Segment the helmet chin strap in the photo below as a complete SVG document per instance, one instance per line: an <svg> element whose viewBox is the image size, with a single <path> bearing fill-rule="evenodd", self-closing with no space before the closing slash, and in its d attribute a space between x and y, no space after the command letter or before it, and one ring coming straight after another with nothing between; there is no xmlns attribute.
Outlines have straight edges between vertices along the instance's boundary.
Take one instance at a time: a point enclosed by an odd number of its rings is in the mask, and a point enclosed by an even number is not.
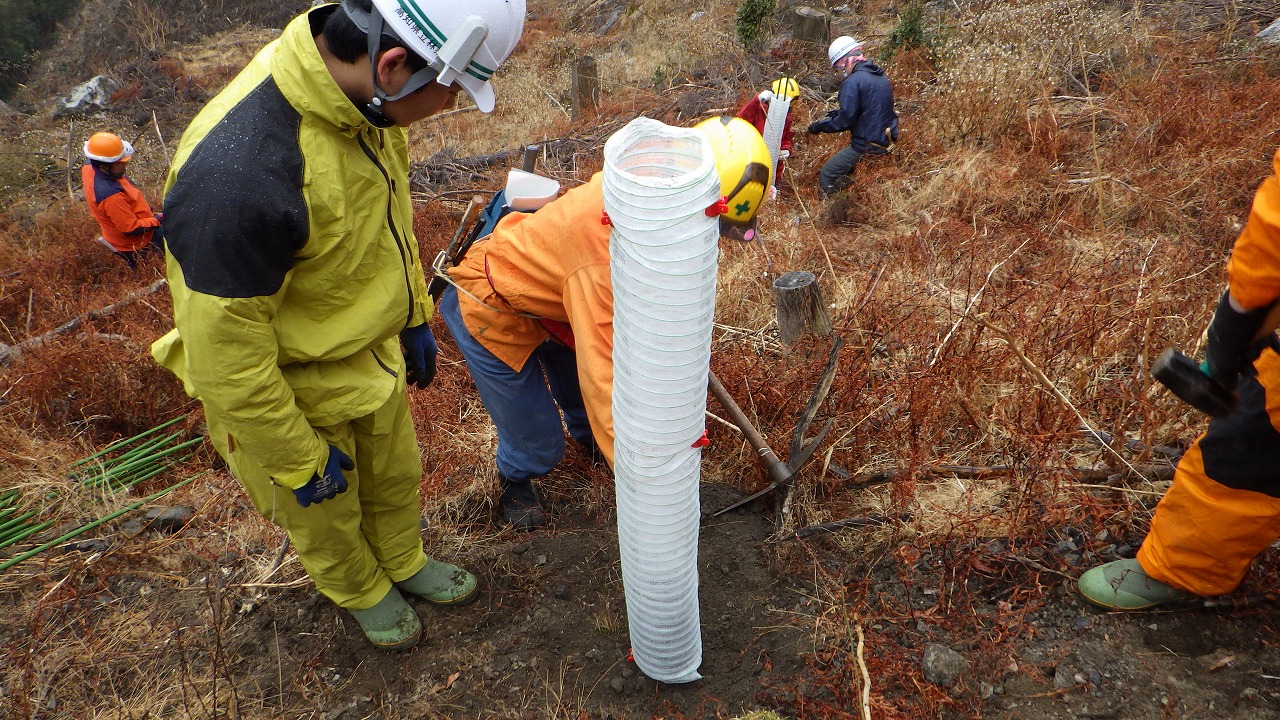
<svg viewBox="0 0 1280 720"><path fill-rule="evenodd" d="M370 64L373 95L370 101L362 107L357 106L360 111L371 124L379 128L388 128L395 125L395 121L385 115L385 104L402 98L420 89L437 78L440 73L431 67L426 67L413 73L398 93L389 97L379 84L377 62L380 39L383 34L384 24L381 15L377 12L368 13L358 8L352 0L342 0L341 6L343 10L356 26L367 35L367 52Z"/></svg>

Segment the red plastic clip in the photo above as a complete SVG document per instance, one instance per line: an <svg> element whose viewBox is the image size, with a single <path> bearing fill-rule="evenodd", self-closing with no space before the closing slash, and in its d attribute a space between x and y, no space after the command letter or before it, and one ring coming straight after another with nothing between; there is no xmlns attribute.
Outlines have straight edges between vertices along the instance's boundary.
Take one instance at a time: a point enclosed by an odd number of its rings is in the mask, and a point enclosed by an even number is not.
<svg viewBox="0 0 1280 720"><path fill-rule="evenodd" d="M692 444L691 447L696 448L708 447L711 443L708 436L708 431L704 429L701 437Z"/></svg>
<svg viewBox="0 0 1280 720"><path fill-rule="evenodd" d="M720 196L718 200L704 211L707 217L714 217L726 213L729 209L727 199L725 196Z"/></svg>
<svg viewBox="0 0 1280 720"><path fill-rule="evenodd" d="M606 211L602 211L601 219L600 221L602 225L611 227L612 223L611 219Z"/></svg>
<svg viewBox="0 0 1280 720"><path fill-rule="evenodd" d="M625 660L628 662L634 662L634 657L632 649L628 648L627 654Z"/></svg>

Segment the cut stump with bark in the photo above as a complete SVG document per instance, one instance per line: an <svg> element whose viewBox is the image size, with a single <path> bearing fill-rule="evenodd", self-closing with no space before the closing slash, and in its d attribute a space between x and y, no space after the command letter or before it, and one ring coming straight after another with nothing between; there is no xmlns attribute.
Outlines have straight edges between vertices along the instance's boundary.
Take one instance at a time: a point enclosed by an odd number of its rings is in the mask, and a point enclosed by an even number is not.
<svg viewBox="0 0 1280 720"><path fill-rule="evenodd" d="M829 28L829 18L827 14L814 8L806 6L799 6L794 9L792 15L792 37L798 41L811 43L817 45L824 45L828 42Z"/></svg>
<svg viewBox="0 0 1280 720"><path fill-rule="evenodd" d="M795 271L784 274L774 281L773 290L780 340L785 344L792 344L808 331L823 336L832 334L832 325L815 275L807 271Z"/></svg>
<svg viewBox="0 0 1280 720"><path fill-rule="evenodd" d="M597 64L594 58L590 56L583 56L578 58L572 66L571 83L571 120L578 121L587 111L592 111L598 107L600 99L600 93L599 74Z"/></svg>

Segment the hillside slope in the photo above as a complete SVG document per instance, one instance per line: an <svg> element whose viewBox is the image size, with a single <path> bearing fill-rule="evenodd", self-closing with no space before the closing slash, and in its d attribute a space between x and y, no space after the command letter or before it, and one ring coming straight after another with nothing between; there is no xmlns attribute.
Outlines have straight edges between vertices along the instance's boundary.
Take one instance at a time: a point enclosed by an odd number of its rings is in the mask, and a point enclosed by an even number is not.
<svg viewBox="0 0 1280 720"><path fill-rule="evenodd" d="M424 458L424 535L429 552L476 568L486 588L479 603L451 616L420 607L428 631L419 648L398 656L369 649L352 620L318 597L276 528L261 518L209 448L127 494L87 487L67 474L75 460L176 417L183 439L203 436L200 409L146 351L173 321L158 262L131 273L99 246L78 188L79 143L98 128L138 140L130 175L158 205L169 153L192 115L307 2L89 0L12 104L24 114L0 119L0 348L24 348L0 368L0 491L19 489L21 506L52 525L0 557L46 542L185 478L195 479L157 503L192 508L190 523L158 531L135 510L0 573L0 593L10 610L0 622L0 718L172 717L425 718L731 718L766 709L791 718L1271 718L1280 713L1276 553L1265 553L1236 597L1138 617L1097 613L1077 599L1073 580L1090 565L1135 553L1178 453L1205 424L1151 382L1146 369L1164 347L1196 348L1224 279L1224 261L1277 144L1271 98L1280 88L1280 63L1251 37L1277 10L1265 4L1186 2L1120 4L1053 0L901 5L879 0L831 7L831 35L855 34L881 57L897 96L904 136L892 155L863 162L849 191L824 202L815 193L818 169L844 138L800 135L777 201L761 215L762 244L722 244L712 368L781 458L793 457L793 432L833 353L830 337L779 342L770 281L790 269L815 272L843 346L834 355L835 377L807 435L831 427L792 489L704 523L700 558L705 680L681 687L653 684L627 660L628 642L608 473L574 453L545 483L557 522L530 537L492 526L494 434L444 326L439 378L411 398ZM471 193L497 190L524 144L544 146L538 169L572 186L599 169L606 137L639 114L680 125L733 110L782 72L801 79L797 129L835 105L824 49L792 41L783 7L749 52L735 41L735 1L530 0L525 39L496 80L500 104L492 117L463 111L413 129L417 239L426 258L445 246ZM710 401L702 509L712 511L768 483L751 447ZM53 99L100 72L119 81L113 108L87 117L52 117ZM574 120L568 99L572 60L596 57L603 91L601 107ZM941 647L962 658L954 683L937 674ZM1111 439L1103 446L1080 432L1086 423Z"/></svg>

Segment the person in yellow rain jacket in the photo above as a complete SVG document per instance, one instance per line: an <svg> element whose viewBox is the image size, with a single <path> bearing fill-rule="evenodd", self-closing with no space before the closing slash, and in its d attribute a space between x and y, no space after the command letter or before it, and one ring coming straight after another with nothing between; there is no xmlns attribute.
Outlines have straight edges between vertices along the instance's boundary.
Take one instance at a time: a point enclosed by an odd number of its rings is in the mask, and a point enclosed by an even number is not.
<svg viewBox="0 0 1280 720"><path fill-rule="evenodd" d="M1254 341L1280 297L1280 150L1273 158L1273 173L1257 191L1248 222L1235 243L1228 266L1229 289L1222 295L1209 329L1206 368L1210 376L1235 389L1240 400L1231 414L1213 420L1179 461L1172 486L1156 507L1149 533L1135 559L1117 560L1085 572L1078 587L1088 601L1117 610L1139 610L1190 597L1228 594L1239 585L1254 557L1280 537L1280 341L1273 331Z"/></svg>
<svg viewBox="0 0 1280 720"><path fill-rule="evenodd" d="M604 204L601 173L532 213L513 212L500 220L489 236L474 245L460 264L449 271L451 283L440 299L440 311L461 352L498 435L499 508L504 519L520 530L531 530L546 523L546 511L534 480L551 472L565 453L564 431L591 452L599 452L612 467L614 435L612 417L613 288L610 274L609 227L602 223ZM757 212L770 184L771 162L763 139L751 124L737 117L710 118L697 126L710 140L727 205L720 217L721 235L753 238Z"/></svg>
<svg viewBox="0 0 1280 720"><path fill-rule="evenodd" d="M101 241L133 269L137 269L137 259L140 254L159 250L162 240L161 217L155 214L139 189L126 177L127 167L134 153L132 145L114 133L100 132L91 136L84 145L84 153L89 162L82 166L82 185L88 209L98 224L102 234Z"/></svg>
<svg viewBox="0 0 1280 720"><path fill-rule="evenodd" d="M436 344L427 322L434 313L412 229L406 126L451 106L464 89L485 113L495 105L489 76L513 50L524 26L523 0L474 0L466 5L438 0L346 0L314 8L292 22L192 121L177 150L166 190L168 270L176 329L152 345L153 356L182 379L187 392L204 404L211 441L263 515L285 528L317 590L354 615L368 639L381 648L404 649L417 643L422 625L401 590L440 605L464 604L476 597L477 580L470 572L425 556L420 533L421 460L406 395L406 382L424 388L435 374Z"/></svg>

